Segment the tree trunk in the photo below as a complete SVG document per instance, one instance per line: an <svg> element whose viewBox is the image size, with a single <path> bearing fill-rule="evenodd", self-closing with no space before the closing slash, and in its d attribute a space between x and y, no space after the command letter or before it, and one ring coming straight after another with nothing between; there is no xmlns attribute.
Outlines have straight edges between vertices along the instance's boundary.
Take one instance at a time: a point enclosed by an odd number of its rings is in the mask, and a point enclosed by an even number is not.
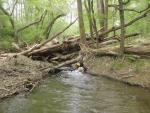
<svg viewBox="0 0 150 113"><path fill-rule="evenodd" d="M120 38L121 36L120 47L120 54L123 55L125 50L124 44L125 34L125 26L124 15L124 11L123 0L118 0L119 2L119 9L120 19L121 29L121 33Z"/></svg>
<svg viewBox="0 0 150 113"><path fill-rule="evenodd" d="M77 0L78 12L79 23L80 35L81 39L81 43L85 43L86 40L84 39L86 38L84 24L83 17L82 4L82 0Z"/></svg>
<svg viewBox="0 0 150 113"><path fill-rule="evenodd" d="M91 15L92 12L91 12L91 3L90 3L90 0L88 0L88 1L87 0L84 0L85 9L85 8L88 16L88 21L89 21L90 35L91 35L91 39L94 39L94 36L93 36L93 26L92 25L93 23L92 23L92 16ZM88 2L88 5L87 5L87 2ZM86 2L87 1L87 2Z"/></svg>
<svg viewBox="0 0 150 113"><path fill-rule="evenodd" d="M96 21L94 13L94 5L93 0L91 0L91 6L92 14L92 18L93 28L96 35L97 43L97 47L100 40L101 42L102 40L102 38L99 38L98 32L97 29Z"/></svg>
<svg viewBox="0 0 150 113"><path fill-rule="evenodd" d="M99 16L99 20L101 31L102 32L107 31L108 21L108 0L97 0L97 8ZM106 36L103 36L104 39Z"/></svg>
<svg viewBox="0 0 150 113"><path fill-rule="evenodd" d="M105 15L105 11L104 0L97 0L97 7L99 15L100 27L101 29L102 27L101 31L103 32L105 30L104 25L105 27L105 19L104 21L105 17L104 19Z"/></svg>
<svg viewBox="0 0 150 113"><path fill-rule="evenodd" d="M105 31L107 31L108 27L108 0L105 0L105 26L104 24L105 28ZM108 36L106 33L106 38Z"/></svg>

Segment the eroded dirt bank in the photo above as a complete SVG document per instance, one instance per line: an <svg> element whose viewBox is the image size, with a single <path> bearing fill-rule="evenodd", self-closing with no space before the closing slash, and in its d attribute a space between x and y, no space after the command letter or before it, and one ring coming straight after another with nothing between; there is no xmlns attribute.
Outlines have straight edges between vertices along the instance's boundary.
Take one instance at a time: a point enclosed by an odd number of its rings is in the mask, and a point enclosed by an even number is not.
<svg viewBox="0 0 150 113"><path fill-rule="evenodd" d="M131 85L135 85L150 89L150 59L137 59L129 56L129 57L122 58L118 59L119 58L104 57L100 57L90 56L92 57L88 57L85 63L85 64L88 68L88 73L90 73L96 75L101 75L112 79L119 80L119 81L127 83Z"/></svg>
<svg viewBox="0 0 150 113"><path fill-rule="evenodd" d="M4 60L0 60L0 99L11 96L12 95L17 94L24 91L28 91L32 90L37 83L45 77L46 77L48 73L45 69L45 71L41 71L41 69L46 67L50 67L53 66L49 63L31 60L31 59L24 56L17 56L16 58L14 57L8 58ZM111 78L117 80L127 83L131 85L136 85L148 88L150 88L150 63L150 59L141 59L133 58L132 56L128 56L124 58L101 57L96 56L89 56L84 60L87 62L83 62L88 69L88 73L94 74L96 75L100 75Z"/></svg>
<svg viewBox="0 0 150 113"><path fill-rule="evenodd" d="M29 58L28 58L24 56L18 56L15 58L13 57L5 59L0 61L0 99L11 96L12 95L17 94L23 91L30 91L35 86L37 82L47 75L47 72L41 71L40 69L51 65L48 63L46 63L38 61L34 61Z"/></svg>

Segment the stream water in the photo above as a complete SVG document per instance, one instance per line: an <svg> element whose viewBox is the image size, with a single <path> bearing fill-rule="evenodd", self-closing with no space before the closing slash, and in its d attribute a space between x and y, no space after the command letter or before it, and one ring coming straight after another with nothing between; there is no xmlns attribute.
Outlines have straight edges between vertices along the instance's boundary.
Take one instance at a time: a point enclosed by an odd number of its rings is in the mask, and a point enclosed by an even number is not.
<svg viewBox="0 0 150 113"><path fill-rule="evenodd" d="M102 77L91 76L89 75L83 74L77 71L73 71L75 72L65 72L60 75L62 76L57 77L53 77L46 80L27 97L19 95L10 99L5 100L4 102L0 103L0 113L150 113L150 91L143 89L129 86L125 84L107 79Z"/></svg>

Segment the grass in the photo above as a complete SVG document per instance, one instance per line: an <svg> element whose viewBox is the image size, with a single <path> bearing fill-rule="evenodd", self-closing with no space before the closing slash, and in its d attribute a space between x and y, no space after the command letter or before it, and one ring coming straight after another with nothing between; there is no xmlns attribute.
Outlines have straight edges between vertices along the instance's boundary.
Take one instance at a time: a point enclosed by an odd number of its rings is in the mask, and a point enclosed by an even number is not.
<svg viewBox="0 0 150 113"><path fill-rule="evenodd" d="M12 37L7 37L9 36L2 38L0 38L0 50L2 50L11 51L12 49L12 45L11 45L13 41L14 41Z"/></svg>
<svg viewBox="0 0 150 113"><path fill-rule="evenodd" d="M115 70L119 70L117 71L124 69L125 68L132 69L136 72L138 73L142 73L144 69L145 72L145 70L149 70L150 66L150 60L148 59L140 59L135 57L131 55L127 55L123 60L123 58L119 58L113 59L112 64L112 69Z"/></svg>
<svg viewBox="0 0 150 113"><path fill-rule="evenodd" d="M116 58L118 59L114 59L112 65L112 69L115 70L119 70L123 68L124 66L125 68L125 64L123 60L119 58L120 59Z"/></svg>

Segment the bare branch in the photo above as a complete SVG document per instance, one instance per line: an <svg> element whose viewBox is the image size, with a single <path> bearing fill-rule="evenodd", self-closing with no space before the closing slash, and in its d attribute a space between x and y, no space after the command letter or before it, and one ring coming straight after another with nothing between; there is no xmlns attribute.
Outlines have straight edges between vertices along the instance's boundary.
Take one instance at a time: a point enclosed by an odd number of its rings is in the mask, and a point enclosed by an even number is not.
<svg viewBox="0 0 150 113"><path fill-rule="evenodd" d="M117 4L109 4L108 7L119 7L119 5ZM127 5L130 1L130 0L125 1L127 2L123 2L123 5Z"/></svg>
<svg viewBox="0 0 150 113"><path fill-rule="evenodd" d="M147 16L147 15L150 11L150 6L148 6L147 10L142 13L138 16L136 17L132 20L125 24L125 27L132 25L132 24L141 19ZM117 26L119 27L113 27L110 29L104 32L99 34L101 36L102 36L111 32L115 30L117 30L121 29L121 26ZM99 31L100 33L100 30Z"/></svg>
<svg viewBox="0 0 150 113"><path fill-rule="evenodd" d="M130 1L130 0L125 1L127 2L123 2L123 5L127 5Z"/></svg>
<svg viewBox="0 0 150 113"><path fill-rule="evenodd" d="M58 19L61 17L65 16L65 14L60 14L58 15L49 23L44 32L43 35L45 35L46 39L48 39L49 35L54 24L57 20Z"/></svg>
<svg viewBox="0 0 150 113"><path fill-rule="evenodd" d="M142 33L133 33L125 35L125 39L130 37L134 37L140 35ZM106 39L105 41L113 39L116 40L120 41L120 37L117 35L115 36L113 36Z"/></svg>
<svg viewBox="0 0 150 113"><path fill-rule="evenodd" d="M119 6L116 4L109 4L108 7L113 7L117 9L119 9Z"/></svg>
<svg viewBox="0 0 150 113"><path fill-rule="evenodd" d="M45 13L46 12L44 12L38 21L33 22L17 30L17 32L20 32L26 29L27 28L31 27L33 25L37 24L42 21L43 17Z"/></svg>
<svg viewBox="0 0 150 113"><path fill-rule="evenodd" d="M45 11L45 15L44 13L43 18L41 24L41 29L43 26L43 24L46 17L48 11L46 9Z"/></svg>
<svg viewBox="0 0 150 113"><path fill-rule="evenodd" d="M77 19L74 20L74 21L67 26L61 31L57 33L57 34L53 36L49 39L40 44L38 47L39 49L41 47L55 38L61 34L65 31L76 22Z"/></svg>
<svg viewBox="0 0 150 113"><path fill-rule="evenodd" d="M57 33L57 34L53 36L49 39L46 40L40 44L35 46L28 50L22 52L17 55L30 55L30 53L36 49L38 49L45 45L47 43L51 41L61 34L65 31L72 25L76 22L77 19L75 20L67 26L61 31Z"/></svg>
<svg viewBox="0 0 150 113"><path fill-rule="evenodd" d="M11 17L14 12L15 7L18 2L18 0L16 0L13 6L12 10L10 14Z"/></svg>
<svg viewBox="0 0 150 113"><path fill-rule="evenodd" d="M144 9L139 11L134 9L123 9L126 11L132 11L137 13L141 13L149 9L150 5L150 3L147 8Z"/></svg>
<svg viewBox="0 0 150 113"><path fill-rule="evenodd" d="M150 6L150 4L148 4L148 7L144 9L139 11L135 9L132 9L124 8L124 11L132 11L137 13L141 13L147 10ZM120 10L118 5L114 4L112 4L110 5L109 3L108 7L113 7L118 10Z"/></svg>
<svg viewBox="0 0 150 113"><path fill-rule="evenodd" d="M124 7L124 11L130 11L138 13L140 13L142 12L134 9L125 9Z"/></svg>

